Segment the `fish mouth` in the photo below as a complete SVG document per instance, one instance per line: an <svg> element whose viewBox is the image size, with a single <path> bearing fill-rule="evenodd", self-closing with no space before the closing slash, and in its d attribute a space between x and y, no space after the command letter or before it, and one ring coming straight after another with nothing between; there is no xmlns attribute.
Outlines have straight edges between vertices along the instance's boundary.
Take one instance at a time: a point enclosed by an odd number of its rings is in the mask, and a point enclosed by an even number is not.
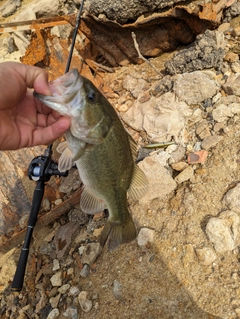
<svg viewBox="0 0 240 319"><path fill-rule="evenodd" d="M78 93L82 85L82 81L77 70L78 69L74 69L53 81L49 82L50 89L52 94L51 96L47 96L40 94L36 92L33 93L35 98L36 98L46 105L52 109L57 111L62 115L70 117L71 113L72 106L79 102L80 97Z"/></svg>

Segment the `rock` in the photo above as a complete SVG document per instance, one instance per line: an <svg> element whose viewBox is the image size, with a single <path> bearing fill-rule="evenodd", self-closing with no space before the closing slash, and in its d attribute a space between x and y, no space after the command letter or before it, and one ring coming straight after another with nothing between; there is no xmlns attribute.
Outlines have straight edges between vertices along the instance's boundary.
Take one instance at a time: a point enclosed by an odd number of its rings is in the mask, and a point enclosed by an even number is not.
<svg viewBox="0 0 240 319"><path fill-rule="evenodd" d="M188 158L188 163L191 164L201 163L205 163L206 159L207 159L208 153L206 150L202 150L198 151L189 153Z"/></svg>
<svg viewBox="0 0 240 319"><path fill-rule="evenodd" d="M69 294L72 296L77 296L78 295L80 291L78 287L76 286L72 286L71 288L70 286Z"/></svg>
<svg viewBox="0 0 240 319"><path fill-rule="evenodd" d="M182 171L188 167L188 164L185 162L178 162L176 163L172 163L171 166L174 170L178 171Z"/></svg>
<svg viewBox="0 0 240 319"><path fill-rule="evenodd" d="M183 182L187 181L193 177L194 175L194 171L193 167L189 166L187 168L180 173L175 177L175 181L179 184L183 183Z"/></svg>
<svg viewBox="0 0 240 319"><path fill-rule="evenodd" d="M97 16L102 15L106 16L109 20L115 20L120 23L123 24L130 20L131 21L136 19L144 13L148 14L155 10L157 11L170 5L169 1L157 0L153 1L155 2L149 1L144 2L137 0L133 0L113 2L107 3L103 0L91 0L89 8L89 12ZM170 0L171 5L180 1L181 0Z"/></svg>
<svg viewBox="0 0 240 319"><path fill-rule="evenodd" d="M68 195L69 195L74 191L78 189L79 189L81 183L78 171L74 169L75 170L70 170L68 176L63 178L61 181L59 188L59 191Z"/></svg>
<svg viewBox="0 0 240 319"><path fill-rule="evenodd" d="M225 54L224 50L225 46L224 36L222 32L216 31L212 31L208 30L203 34L197 35L195 42L187 49L181 50L175 54L173 58L165 63L166 72L172 75L179 73L194 72L192 71L214 68L217 70L221 69L223 62L223 58Z"/></svg>
<svg viewBox="0 0 240 319"><path fill-rule="evenodd" d="M158 97L151 97L147 102L143 103L140 102L141 94L139 96L137 100L131 108L123 115L123 119L125 123L134 129L138 131L145 130L151 141L156 142L161 142L170 141L174 137L177 142L182 136L182 132L186 124L186 117L191 118L192 112L189 107L185 102L177 101L174 93L168 92Z"/></svg>
<svg viewBox="0 0 240 319"><path fill-rule="evenodd" d="M53 262L53 266L52 270L55 271L60 269L59 259L58 261L58 259L54 259Z"/></svg>
<svg viewBox="0 0 240 319"><path fill-rule="evenodd" d="M149 181L149 185L147 193L138 201L145 202L143 201L148 202L156 198L162 198L173 191L176 187L177 185L175 181L173 179L170 173L165 167L160 165L160 163L158 159L158 154L154 155L146 158L137 165L145 172L145 173Z"/></svg>
<svg viewBox="0 0 240 319"><path fill-rule="evenodd" d="M196 249L196 253L199 261L202 265L207 266L211 265L215 260L216 260L217 256L214 250L210 247L202 247L204 248L200 248Z"/></svg>
<svg viewBox="0 0 240 319"><path fill-rule="evenodd" d="M239 26L235 28L234 28L232 32L232 34L234 37L239 36L240 36L240 26Z"/></svg>
<svg viewBox="0 0 240 319"><path fill-rule="evenodd" d="M149 244L153 243L154 239L154 237L155 231L151 229L147 228L141 228L138 235L137 240L138 245L141 247L145 247Z"/></svg>
<svg viewBox="0 0 240 319"><path fill-rule="evenodd" d="M90 271L90 267L89 264L84 264L84 265L80 272L80 276L85 278L89 276Z"/></svg>
<svg viewBox="0 0 240 319"><path fill-rule="evenodd" d="M213 147L217 145L221 140L222 142L223 137L218 135L212 135L214 136L209 136L204 139L201 144L201 145L204 150L208 150Z"/></svg>
<svg viewBox="0 0 240 319"><path fill-rule="evenodd" d="M215 108L212 112L213 119L218 122L223 122L225 121L232 116L233 116L233 114L230 108L224 104L221 104Z"/></svg>
<svg viewBox="0 0 240 319"><path fill-rule="evenodd" d="M9 16L15 13L18 8L18 4L17 6L16 2L13 2L9 3L1 13L2 17L4 17L4 18Z"/></svg>
<svg viewBox="0 0 240 319"><path fill-rule="evenodd" d="M227 211L220 214L219 217L214 217L209 220L206 227L206 233L209 239L212 243L216 252L218 253L222 253L233 250L236 244L235 241L238 233L239 221L239 216L235 213L231 211Z"/></svg>
<svg viewBox="0 0 240 319"><path fill-rule="evenodd" d="M211 135L209 128L209 124L207 120L205 119L204 119L197 125L196 129L196 133L201 139L205 139L204 138Z"/></svg>
<svg viewBox="0 0 240 319"><path fill-rule="evenodd" d="M62 271L59 271L51 277L50 280L53 287L60 286L58 287L62 286Z"/></svg>
<svg viewBox="0 0 240 319"><path fill-rule="evenodd" d="M50 303L52 308L57 308L59 301L61 297L61 293L60 293L54 297L51 297L49 300Z"/></svg>
<svg viewBox="0 0 240 319"><path fill-rule="evenodd" d="M59 259L63 257L67 249L70 244L72 239L72 235L75 233L79 226L71 222L70 222L65 225L60 227L57 232L55 236L54 241L56 248L57 258Z"/></svg>
<svg viewBox="0 0 240 319"><path fill-rule="evenodd" d="M69 289L70 288L70 284L65 284L63 285L57 290L62 294L66 293Z"/></svg>
<svg viewBox="0 0 240 319"><path fill-rule="evenodd" d="M5 254L0 254L0 291L5 288L8 284L13 278L16 270L16 265L15 258L16 252L19 257L20 250L16 248L13 248Z"/></svg>
<svg viewBox="0 0 240 319"><path fill-rule="evenodd" d="M121 283L116 280L114 280L113 285L113 291L114 297L118 300L122 298L122 287Z"/></svg>
<svg viewBox="0 0 240 319"><path fill-rule="evenodd" d="M233 103L229 104L229 107L232 113L235 114L239 114L240 112L240 103Z"/></svg>
<svg viewBox="0 0 240 319"><path fill-rule="evenodd" d="M82 264L86 264L91 265L94 263L101 252L102 251L102 247L101 247L100 243L90 243L85 246L83 251L82 253L81 260Z"/></svg>
<svg viewBox="0 0 240 319"><path fill-rule="evenodd" d="M226 82L223 86L224 91L229 95L235 95L240 96L240 73L234 73L236 74L231 74Z"/></svg>
<svg viewBox="0 0 240 319"><path fill-rule="evenodd" d="M219 88L218 84L206 74L200 71L194 71L196 72L189 73L179 74L175 76L174 91L180 100L186 102L188 105L200 103L205 100L211 98L218 92ZM201 87L201 90L198 88Z"/></svg>
<svg viewBox="0 0 240 319"><path fill-rule="evenodd" d="M45 307L48 302L48 298L46 294L42 289L41 291L41 295L40 299L37 304L36 307L36 313L39 313L41 310L42 309Z"/></svg>
<svg viewBox="0 0 240 319"><path fill-rule="evenodd" d="M88 299L88 295L87 291L81 291L78 296L78 299L80 306L83 311L87 313L88 312L92 309L92 301Z"/></svg>
<svg viewBox="0 0 240 319"><path fill-rule="evenodd" d="M55 319L59 317L60 313L58 309L56 308L52 310L47 317L47 319Z"/></svg>
<svg viewBox="0 0 240 319"><path fill-rule="evenodd" d="M240 183L238 183L235 187L228 190L223 199L223 202L227 205L230 210L232 210L237 213L240 213Z"/></svg>
<svg viewBox="0 0 240 319"><path fill-rule="evenodd" d="M225 54L224 61L233 62L235 62L239 60L239 58L238 54L237 54L233 52L229 51L226 55Z"/></svg>
<svg viewBox="0 0 240 319"><path fill-rule="evenodd" d="M80 316L78 315L78 311L77 307L71 306L67 308L65 312L63 312L63 316L71 319L79 319Z"/></svg>
<svg viewBox="0 0 240 319"><path fill-rule="evenodd" d="M138 78L140 79L135 78L130 75L126 75L123 80L123 82L122 84L124 89L125 89L131 93L131 94L134 98L138 98L139 94L143 91L144 88L148 86L148 84L144 79Z"/></svg>
<svg viewBox="0 0 240 319"><path fill-rule="evenodd" d="M68 214L69 221L80 226L83 225L84 225L88 222L89 218L89 215L82 212L80 208L73 208Z"/></svg>

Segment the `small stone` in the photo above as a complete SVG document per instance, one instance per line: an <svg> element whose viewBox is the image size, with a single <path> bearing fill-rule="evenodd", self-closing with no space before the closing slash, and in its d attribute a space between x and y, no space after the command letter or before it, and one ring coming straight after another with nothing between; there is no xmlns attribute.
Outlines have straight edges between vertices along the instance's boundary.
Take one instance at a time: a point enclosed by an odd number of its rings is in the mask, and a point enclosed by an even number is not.
<svg viewBox="0 0 240 319"><path fill-rule="evenodd" d="M208 152L204 150L200 150L202 151L193 152L189 153L188 158L188 163L191 164L201 163L205 163L206 160L208 155Z"/></svg>
<svg viewBox="0 0 240 319"><path fill-rule="evenodd" d="M53 269L51 270L55 271L60 269L59 259L58 261L58 259L54 259L53 262Z"/></svg>
<svg viewBox="0 0 240 319"><path fill-rule="evenodd" d="M210 132L209 128L209 124L208 124L207 120L203 119L205 120L203 120L197 125L196 129L196 133L201 139L205 139L204 138L211 135Z"/></svg>
<svg viewBox="0 0 240 319"><path fill-rule="evenodd" d="M225 54L224 61L231 62L235 62L239 60L239 58L238 54L237 54L233 52L229 51L226 55Z"/></svg>
<svg viewBox="0 0 240 319"><path fill-rule="evenodd" d="M231 117L233 116L233 114L230 109L229 109L227 105L223 104L221 104L215 108L212 112L213 119L218 122L223 122L227 120Z"/></svg>
<svg viewBox="0 0 240 319"><path fill-rule="evenodd" d="M45 242L50 243L54 237L56 233L56 231L54 228L44 239Z"/></svg>
<svg viewBox="0 0 240 319"><path fill-rule="evenodd" d="M12 2L13 3L8 4L5 8L1 13L2 17L6 18L7 17L11 15L16 11L18 7L17 7L16 3Z"/></svg>
<svg viewBox="0 0 240 319"><path fill-rule="evenodd" d="M171 166L174 170L178 171L182 171L188 167L188 164L185 162L178 162L176 163L172 163Z"/></svg>
<svg viewBox="0 0 240 319"><path fill-rule="evenodd" d="M50 298L49 301L51 305L52 308L57 308L61 295L61 294L60 292L57 296L53 297Z"/></svg>
<svg viewBox="0 0 240 319"><path fill-rule="evenodd" d="M78 296L78 300L81 308L84 312L89 312L92 308L92 301L88 299L88 295L87 291L81 291Z"/></svg>
<svg viewBox="0 0 240 319"><path fill-rule="evenodd" d="M57 206L61 204L62 203L62 199L58 199L56 200L55 200L54 204Z"/></svg>
<svg viewBox="0 0 240 319"><path fill-rule="evenodd" d="M71 319L78 319L81 317L78 315L78 311L77 307L71 306L67 308L65 312L63 312L63 316Z"/></svg>
<svg viewBox="0 0 240 319"><path fill-rule="evenodd" d="M89 264L84 264L84 265L81 271L80 272L80 276L85 278L89 276L90 271L90 267Z"/></svg>
<svg viewBox="0 0 240 319"><path fill-rule="evenodd" d="M140 230L137 238L137 242L140 247L146 247L148 244L153 242L154 241L154 237L155 231L151 229L147 228L141 228L141 230Z"/></svg>
<svg viewBox="0 0 240 319"><path fill-rule="evenodd" d="M230 75L227 81L223 86L224 91L229 95L235 95L240 96L240 73L235 73Z"/></svg>
<svg viewBox="0 0 240 319"><path fill-rule="evenodd" d="M222 136L214 135L213 136L209 136L205 138L202 142L202 144L201 144L203 149L208 150L213 147L217 145L221 140L222 142L223 137Z"/></svg>
<svg viewBox="0 0 240 319"><path fill-rule="evenodd" d="M55 319L59 317L60 313L58 309L56 308L55 308L48 314L47 319Z"/></svg>
<svg viewBox="0 0 240 319"><path fill-rule="evenodd" d="M214 262L217 257L217 256L213 249L209 247L205 247L197 249L196 248L196 253L199 261L201 264L206 266L210 265Z"/></svg>
<svg viewBox="0 0 240 319"><path fill-rule="evenodd" d="M209 239L213 243L216 253L222 253L233 250L235 247L235 241L237 236L239 223L239 217L235 212L227 211L220 214L219 217L214 217L209 220L206 227L206 233Z"/></svg>
<svg viewBox="0 0 240 319"><path fill-rule="evenodd" d="M102 249L100 243L90 243L85 246L82 254L81 259L82 264L86 264L91 265L94 263L101 252Z"/></svg>
<svg viewBox="0 0 240 319"><path fill-rule="evenodd" d="M63 285L57 290L62 294L66 293L69 289L70 288L70 284L67 284Z"/></svg>
<svg viewBox="0 0 240 319"><path fill-rule="evenodd" d="M230 23L226 22L227 23L223 23L218 27L218 31L223 32L225 32L231 28Z"/></svg>
<svg viewBox="0 0 240 319"><path fill-rule="evenodd" d="M76 286L72 286L71 288L70 286L69 294L72 296L77 296L78 295L80 291L78 287Z"/></svg>
<svg viewBox="0 0 240 319"><path fill-rule="evenodd" d="M113 285L113 293L115 298L119 300L120 299L122 298L122 284L116 280L114 280Z"/></svg>
<svg viewBox="0 0 240 319"><path fill-rule="evenodd" d="M58 287L62 286L62 272L60 271L58 272L51 277L50 280L53 287L60 286Z"/></svg>
<svg viewBox="0 0 240 319"><path fill-rule="evenodd" d="M228 190L223 199L223 200L228 207L230 209L237 213L240 213L240 183L238 183L235 187Z"/></svg>
<svg viewBox="0 0 240 319"><path fill-rule="evenodd" d="M175 177L175 181L179 184L180 184L186 181L191 179L194 175L194 171L193 167L189 166L187 168L180 173Z"/></svg>
<svg viewBox="0 0 240 319"><path fill-rule="evenodd" d="M240 36L240 26L239 26L235 28L234 28L232 32L232 34L234 37L239 36Z"/></svg>

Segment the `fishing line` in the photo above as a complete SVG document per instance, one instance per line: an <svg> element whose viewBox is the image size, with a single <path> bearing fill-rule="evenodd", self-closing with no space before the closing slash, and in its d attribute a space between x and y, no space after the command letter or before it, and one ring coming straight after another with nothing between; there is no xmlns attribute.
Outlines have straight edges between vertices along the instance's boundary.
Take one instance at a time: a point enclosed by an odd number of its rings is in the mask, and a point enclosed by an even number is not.
<svg viewBox="0 0 240 319"><path fill-rule="evenodd" d="M67 176L68 172L61 173L58 169L58 164L51 159L52 153L52 144L46 148L43 155L35 157L31 162L28 169L28 175L30 179L36 181L36 185L33 196L31 210L29 216L28 224L24 241L21 252L12 284L12 291L21 291L23 286L24 277L27 263L30 245L31 240L33 231L36 223L44 192L45 183L50 180L53 175L62 176ZM65 72L66 74L69 70L70 66L77 34L80 23L82 11L83 11L84 0L82 0L76 19L76 24L74 30L73 36Z"/></svg>

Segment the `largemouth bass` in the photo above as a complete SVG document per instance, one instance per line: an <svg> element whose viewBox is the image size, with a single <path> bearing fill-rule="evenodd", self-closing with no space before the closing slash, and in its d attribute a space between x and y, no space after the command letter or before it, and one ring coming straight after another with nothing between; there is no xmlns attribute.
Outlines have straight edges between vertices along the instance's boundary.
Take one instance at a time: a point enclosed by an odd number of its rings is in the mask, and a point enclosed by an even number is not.
<svg viewBox="0 0 240 319"><path fill-rule="evenodd" d="M58 167L60 171L65 171L69 169L76 163L80 177L84 185L80 201L80 206L83 212L90 214L94 214L103 211L106 207L110 213L107 221L101 234L100 242L102 246L108 241L109 250L114 250L119 244L129 242L136 238L136 229L128 209L127 195L135 201L145 194L148 183L146 176L135 163L136 155L137 151L135 142L126 131L114 108L93 84L87 79L79 75L77 68L73 70L59 78L49 83L52 92L52 96L45 96L34 92L35 97L51 108L57 111L61 114L71 118L71 122L70 129L65 133L66 142L60 143L57 149L61 154L59 161Z"/></svg>

